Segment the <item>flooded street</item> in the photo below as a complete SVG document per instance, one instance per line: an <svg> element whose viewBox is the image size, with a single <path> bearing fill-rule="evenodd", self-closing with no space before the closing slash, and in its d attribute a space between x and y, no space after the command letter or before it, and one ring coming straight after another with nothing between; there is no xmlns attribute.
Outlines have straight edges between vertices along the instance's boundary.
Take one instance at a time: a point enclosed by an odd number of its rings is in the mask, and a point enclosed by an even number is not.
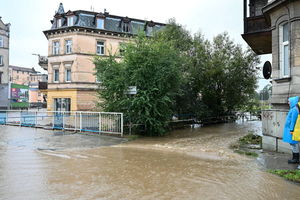
<svg viewBox="0 0 300 200"><path fill-rule="evenodd" d="M266 172L262 168L254 159L234 153L227 147L233 142L250 131L260 131L260 122L250 122L242 124L225 124L193 129L176 130L164 138L143 138L129 142L119 138L74 134L37 129L6 126L0 126L0 199L117 199L262 199L266 200L283 199L300 199L300 186L293 184Z"/></svg>

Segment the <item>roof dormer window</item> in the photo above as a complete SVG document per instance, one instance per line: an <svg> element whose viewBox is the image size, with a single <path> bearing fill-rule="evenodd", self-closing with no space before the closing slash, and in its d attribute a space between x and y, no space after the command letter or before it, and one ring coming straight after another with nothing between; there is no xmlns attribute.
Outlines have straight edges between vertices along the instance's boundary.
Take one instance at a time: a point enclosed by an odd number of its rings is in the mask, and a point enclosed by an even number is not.
<svg viewBox="0 0 300 200"><path fill-rule="evenodd" d="M129 25L129 23L123 23L122 30L122 31L127 33L130 32Z"/></svg>
<svg viewBox="0 0 300 200"><path fill-rule="evenodd" d="M67 19L67 26L73 26L74 24L74 16L68 16Z"/></svg>
<svg viewBox="0 0 300 200"><path fill-rule="evenodd" d="M62 25L62 19L60 18L61 19L57 19L57 28L61 27Z"/></svg>
<svg viewBox="0 0 300 200"><path fill-rule="evenodd" d="M100 18L98 18L97 21L97 28L100 29L104 29L104 19Z"/></svg>

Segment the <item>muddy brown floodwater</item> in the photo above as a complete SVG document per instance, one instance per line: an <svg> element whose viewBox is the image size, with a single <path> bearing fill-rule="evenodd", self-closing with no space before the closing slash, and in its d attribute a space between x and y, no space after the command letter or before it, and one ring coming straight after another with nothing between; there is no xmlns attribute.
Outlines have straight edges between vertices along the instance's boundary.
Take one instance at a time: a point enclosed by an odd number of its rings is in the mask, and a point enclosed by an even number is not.
<svg viewBox="0 0 300 200"><path fill-rule="evenodd" d="M143 138L133 141L124 143L123 139L110 137L75 134L20 127L0 126L0 199L28 199L32 200L39 199L117 199L136 199L140 200L147 199L228 199L232 200L239 199L261 199L265 200L284 199L300 199L300 186L293 184L266 172L254 159L233 153L228 147L233 142L250 131L260 131L259 121L240 124L226 124L190 129L178 130L163 138Z"/></svg>

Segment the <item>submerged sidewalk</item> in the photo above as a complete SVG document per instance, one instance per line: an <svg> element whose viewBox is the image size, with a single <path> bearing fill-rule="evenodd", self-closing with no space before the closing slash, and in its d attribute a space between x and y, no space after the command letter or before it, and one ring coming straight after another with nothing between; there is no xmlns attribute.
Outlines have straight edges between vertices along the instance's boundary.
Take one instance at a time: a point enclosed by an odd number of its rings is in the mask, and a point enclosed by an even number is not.
<svg viewBox="0 0 300 200"><path fill-rule="evenodd" d="M298 165L300 165L300 164L288 164L288 160L292 158L292 154L273 152L268 151L264 151L260 153L259 154L259 158L258 156L257 160L261 165L267 169L280 169L289 170L293 170L297 169Z"/></svg>

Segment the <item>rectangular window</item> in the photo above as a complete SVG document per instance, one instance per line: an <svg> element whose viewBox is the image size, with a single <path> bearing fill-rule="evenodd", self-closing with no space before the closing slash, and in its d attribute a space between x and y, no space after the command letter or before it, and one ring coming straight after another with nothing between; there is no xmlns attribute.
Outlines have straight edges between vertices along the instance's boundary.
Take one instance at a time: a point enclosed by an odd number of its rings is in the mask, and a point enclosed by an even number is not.
<svg viewBox="0 0 300 200"><path fill-rule="evenodd" d="M0 36L0 47L4 47L4 41L2 36Z"/></svg>
<svg viewBox="0 0 300 200"><path fill-rule="evenodd" d="M73 26L74 24L74 17L72 16L70 17L68 17L67 20L67 26Z"/></svg>
<svg viewBox="0 0 300 200"><path fill-rule="evenodd" d="M98 41L97 42L97 55L104 55L105 51L104 44L104 42Z"/></svg>
<svg viewBox="0 0 300 200"><path fill-rule="evenodd" d="M57 28L61 27L62 25L62 19L58 19L57 22Z"/></svg>
<svg viewBox="0 0 300 200"><path fill-rule="evenodd" d="M67 82L71 82L71 69L66 69L65 74L65 81Z"/></svg>
<svg viewBox="0 0 300 200"><path fill-rule="evenodd" d="M66 54L68 54L72 53L72 40L66 40L66 43L65 48Z"/></svg>
<svg viewBox="0 0 300 200"><path fill-rule="evenodd" d="M104 29L104 19L97 19L97 28L100 29Z"/></svg>
<svg viewBox="0 0 300 200"><path fill-rule="evenodd" d="M59 82L59 70L57 69L56 68L53 72L53 77L54 77L53 81L55 82Z"/></svg>
<svg viewBox="0 0 300 200"><path fill-rule="evenodd" d="M3 57L4 56L0 55L0 66L4 65L3 64Z"/></svg>
<svg viewBox="0 0 300 200"><path fill-rule="evenodd" d="M59 53L59 41L54 41L53 44L53 55L58 55Z"/></svg>
<svg viewBox="0 0 300 200"><path fill-rule="evenodd" d="M280 40L280 65L281 77L289 77L290 75L290 63L289 58L290 54L289 47L289 28L288 23L287 23L279 27L280 34L279 32Z"/></svg>
<svg viewBox="0 0 300 200"><path fill-rule="evenodd" d="M71 99L69 98L54 98L54 107L55 111L70 111L71 109Z"/></svg>
<svg viewBox="0 0 300 200"><path fill-rule="evenodd" d="M0 72L0 84L2 84L2 72Z"/></svg>

